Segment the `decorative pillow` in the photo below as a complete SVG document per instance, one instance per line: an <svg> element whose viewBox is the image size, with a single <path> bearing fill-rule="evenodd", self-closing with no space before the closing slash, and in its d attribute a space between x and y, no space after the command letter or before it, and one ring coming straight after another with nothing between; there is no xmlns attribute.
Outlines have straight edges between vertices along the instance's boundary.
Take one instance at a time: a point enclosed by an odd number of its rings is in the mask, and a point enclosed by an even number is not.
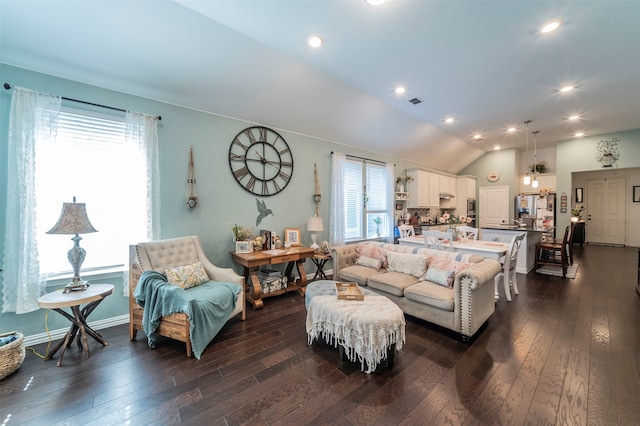
<svg viewBox="0 0 640 426"><path fill-rule="evenodd" d="M169 282L182 288L186 289L197 286L210 280L201 262L198 262L190 265L182 266L166 269L165 270L165 274Z"/></svg>
<svg viewBox="0 0 640 426"><path fill-rule="evenodd" d="M465 269L469 268L472 264L453 260L434 255L429 257L428 267L425 279L432 282L451 288L454 282L456 274Z"/></svg>
<svg viewBox="0 0 640 426"><path fill-rule="evenodd" d="M357 265L359 265L367 267L376 269L376 271L380 271L382 263L382 259L377 259L365 256L359 256L356 262Z"/></svg>
<svg viewBox="0 0 640 426"><path fill-rule="evenodd" d="M427 259L425 256L414 254L397 253L392 251L386 251L385 254L387 258L389 271L394 271L414 276L417 278L422 278L427 270Z"/></svg>
<svg viewBox="0 0 640 426"><path fill-rule="evenodd" d="M364 243L360 243L357 247L358 258L362 256L381 260L382 263L382 267L387 267L386 262L385 251L380 247L373 244Z"/></svg>
<svg viewBox="0 0 640 426"><path fill-rule="evenodd" d="M427 270L425 280L430 282L444 286L452 289L455 278L455 270L443 270L430 266Z"/></svg>

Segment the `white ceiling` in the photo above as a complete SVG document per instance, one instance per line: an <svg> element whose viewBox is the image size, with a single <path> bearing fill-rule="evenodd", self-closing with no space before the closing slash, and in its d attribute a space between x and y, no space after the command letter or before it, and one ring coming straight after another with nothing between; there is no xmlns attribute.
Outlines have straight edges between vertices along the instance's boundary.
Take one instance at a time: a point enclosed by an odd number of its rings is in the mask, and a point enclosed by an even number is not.
<svg viewBox="0 0 640 426"><path fill-rule="evenodd" d="M579 129L593 135L640 128L640 1L440 1L390 0L375 8L362 0L148 1L66 1L0 0L0 62L131 94L237 118L398 157L455 173L494 146L525 148L524 120L532 120L530 130L540 130L537 139L539 149L570 138ZM564 25L554 33L542 35L538 31L543 22L560 17ZM320 49L312 49L305 43L311 34L320 34L326 42ZM574 91L561 95L557 89L568 84L577 85ZM399 97L394 92L395 85L405 85L408 91ZM568 123L567 116L578 113L583 117L576 123ZM513 125L520 127L515 134L507 134L506 128ZM416 106L407 101L416 96L424 102ZM453 125L443 123L446 116L457 118ZM484 135L480 142L471 141L475 132Z"/></svg>

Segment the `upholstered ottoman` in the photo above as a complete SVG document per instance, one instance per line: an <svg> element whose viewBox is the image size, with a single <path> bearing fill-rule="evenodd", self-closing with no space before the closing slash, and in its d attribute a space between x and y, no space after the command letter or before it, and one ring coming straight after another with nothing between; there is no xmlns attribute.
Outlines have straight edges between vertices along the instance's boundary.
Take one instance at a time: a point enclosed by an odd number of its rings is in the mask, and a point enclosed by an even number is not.
<svg viewBox="0 0 640 426"><path fill-rule="evenodd" d="M405 341L405 323L404 314L400 308L390 300L367 289L361 289L365 295L363 301L338 300L335 291L335 281L324 280L309 283L305 295L305 303L307 308L306 327L309 344L321 337L328 343L340 348L341 360L344 356L352 362L360 361L363 372L371 373L375 371L379 363L386 359L389 370L393 367L395 350L400 351Z"/></svg>

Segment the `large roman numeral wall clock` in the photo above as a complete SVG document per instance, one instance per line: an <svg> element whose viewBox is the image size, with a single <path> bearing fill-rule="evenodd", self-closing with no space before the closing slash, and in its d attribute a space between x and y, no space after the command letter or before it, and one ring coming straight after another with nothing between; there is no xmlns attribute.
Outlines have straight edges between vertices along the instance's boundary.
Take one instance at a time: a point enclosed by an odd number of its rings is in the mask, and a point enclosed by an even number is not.
<svg viewBox="0 0 640 426"><path fill-rule="evenodd" d="M262 196L270 196L279 193L287 186L291 179L293 171L293 158L292 153L285 139L274 130L261 126L253 126L243 130L234 137L229 149L229 164L233 175L237 182L248 192Z"/></svg>

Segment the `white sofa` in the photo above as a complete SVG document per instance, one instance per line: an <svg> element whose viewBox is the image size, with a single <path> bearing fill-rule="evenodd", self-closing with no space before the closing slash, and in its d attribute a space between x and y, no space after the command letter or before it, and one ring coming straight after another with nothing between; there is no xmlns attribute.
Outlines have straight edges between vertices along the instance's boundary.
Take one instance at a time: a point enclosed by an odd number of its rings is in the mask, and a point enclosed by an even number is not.
<svg viewBox="0 0 640 426"><path fill-rule="evenodd" d="M334 274L336 280L354 282L390 299L400 307L404 313L446 328L460 334L463 340L467 340L475 334L493 313L495 308L494 291L494 278L501 270L500 264L495 260L473 255L465 255L453 252L403 246L381 243L362 243L336 247L332 250ZM471 264L468 268L456 273L451 288L425 280L425 276L417 277L410 274L382 268L378 270L374 267L357 264L360 252L369 250L373 247L382 252L384 256L399 258L387 252L417 255L427 259L435 255L439 257Z"/></svg>

